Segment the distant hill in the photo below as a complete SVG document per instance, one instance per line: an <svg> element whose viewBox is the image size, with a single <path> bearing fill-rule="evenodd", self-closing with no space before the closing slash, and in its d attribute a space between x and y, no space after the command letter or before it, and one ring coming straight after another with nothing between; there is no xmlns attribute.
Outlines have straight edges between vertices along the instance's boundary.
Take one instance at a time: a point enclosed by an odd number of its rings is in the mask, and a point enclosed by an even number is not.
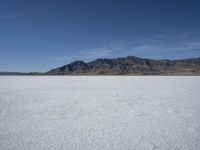
<svg viewBox="0 0 200 150"><path fill-rule="evenodd" d="M21 75L46 75L46 73L32 72L27 73L21 72L0 72L0 76L4 76L4 75L8 76Z"/></svg>
<svg viewBox="0 0 200 150"><path fill-rule="evenodd" d="M125 58L107 59L97 59L97 60L86 63L83 61L76 61L58 68L50 70L51 71L46 72L46 74L51 75L200 75L200 58L187 59L173 60L156 60L143 58L139 58L134 56L129 56Z"/></svg>

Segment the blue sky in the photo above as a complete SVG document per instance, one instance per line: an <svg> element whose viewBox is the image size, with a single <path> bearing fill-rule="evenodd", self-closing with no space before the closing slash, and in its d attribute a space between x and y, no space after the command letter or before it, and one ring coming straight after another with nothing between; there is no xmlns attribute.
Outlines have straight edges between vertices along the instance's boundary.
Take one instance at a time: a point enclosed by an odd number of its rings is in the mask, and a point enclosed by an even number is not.
<svg viewBox="0 0 200 150"><path fill-rule="evenodd" d="M200 0L27 0L0 0L0 71L21 71L25 72L34 71L46 71L52 68L60 66L76 60L80 60L89 61L98 58L109 58L122 57L130 55L158 59L176 59L196 57L200 57Z"/></svg>

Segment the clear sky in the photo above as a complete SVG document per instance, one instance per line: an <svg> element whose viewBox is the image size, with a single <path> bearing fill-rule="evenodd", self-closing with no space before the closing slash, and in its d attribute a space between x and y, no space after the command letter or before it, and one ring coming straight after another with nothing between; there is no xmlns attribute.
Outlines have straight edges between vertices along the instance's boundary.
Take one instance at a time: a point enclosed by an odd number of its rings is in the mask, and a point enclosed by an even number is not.
<svg viewBox="0 0 200 150"><path fill-rule="evenodd" d="M200 57L200 0L0 0L0 71L21 71L25 72L34 71L46 71L52 68L63 65L75 60L80 60L89 61L98 58L109 58L122 57L130 55L158 59L166 58L169 59L176 59L196 57Z"/></svg>

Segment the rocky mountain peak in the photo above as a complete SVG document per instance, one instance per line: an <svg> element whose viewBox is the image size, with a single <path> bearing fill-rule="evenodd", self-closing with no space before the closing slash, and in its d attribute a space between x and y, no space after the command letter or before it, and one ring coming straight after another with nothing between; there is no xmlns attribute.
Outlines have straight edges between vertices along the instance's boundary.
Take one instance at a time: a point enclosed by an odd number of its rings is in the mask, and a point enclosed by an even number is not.
<svg viewBox="0 0 200 150"><path fill-rule="evenodd" d="M99 59L86 63L83 61L79 60L58 68L48 71L47 74L110 74L114 75L125 74L134 74L138 75L147 74L151 75L158 74L200 74L200 59L198 58L191 59L173 60L160 60L146 59L133 56L129 56L124 58L108 59Z"/></svg>

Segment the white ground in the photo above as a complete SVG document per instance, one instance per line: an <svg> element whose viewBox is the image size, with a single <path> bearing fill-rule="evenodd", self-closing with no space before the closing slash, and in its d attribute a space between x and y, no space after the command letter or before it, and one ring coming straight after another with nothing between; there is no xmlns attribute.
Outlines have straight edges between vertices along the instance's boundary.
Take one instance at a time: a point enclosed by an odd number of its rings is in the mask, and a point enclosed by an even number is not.
<svg viewBox="0 0 200 150"><path fill-rule="evenodd" d="M114 77L110 76L104 77L100 76L94 77L51 76L47 77L43 76L39 77L24 76L8 77L0 77L0 150L7 150L74 150L78 149L91 150L99 149L104 150L108 149L125 150L198 150L200 149L200 77L134 77L136 76Z"/></svg>

